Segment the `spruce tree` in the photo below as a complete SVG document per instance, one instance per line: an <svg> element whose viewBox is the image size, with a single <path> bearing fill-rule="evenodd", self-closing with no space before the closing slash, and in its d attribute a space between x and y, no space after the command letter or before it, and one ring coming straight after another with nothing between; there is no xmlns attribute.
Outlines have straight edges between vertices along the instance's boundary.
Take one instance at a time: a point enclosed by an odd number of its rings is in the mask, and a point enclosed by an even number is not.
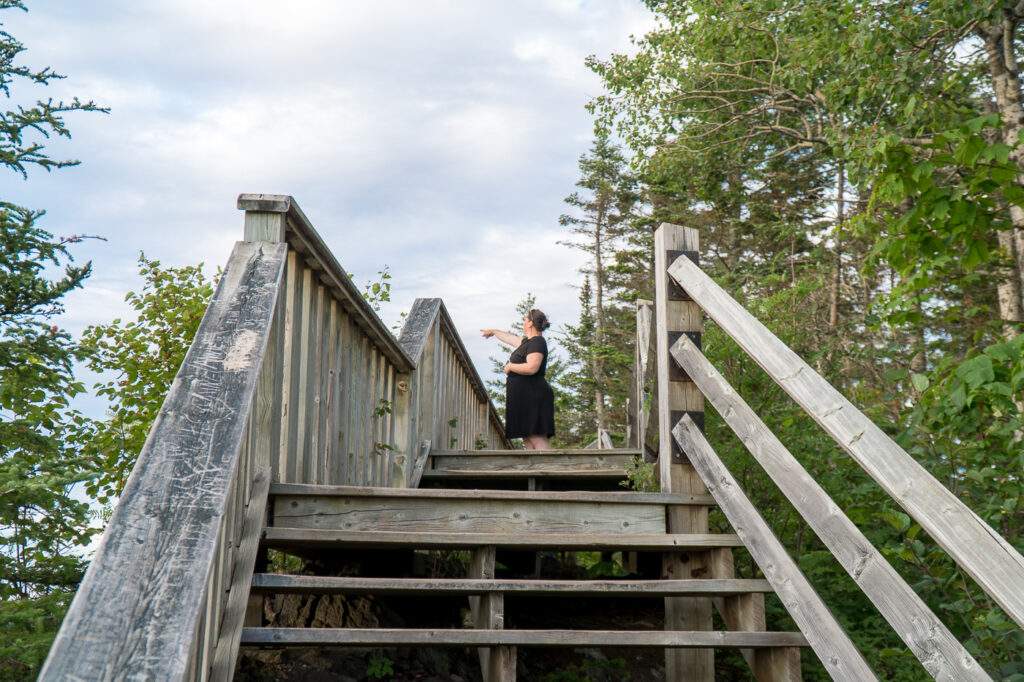
<svg viewBox="0 0 1024 682"><path fill-rule="evenodd" d="M71 400L84 389L71 372L79 353L70 336L52 322L62 311L62 298L89 277L91 265L72 266L69 247L83 238L79 236L57 238L36 225L44 212L17 206L0 198L0 679L31 679L42 662L84 570L83 550L91 535L88 505L73 494L75 486L93 477L93 465L69 444L68 434L84 420L70 406ZM57 102L49 99L0 111L0 164L27 179L30 167L51 169L74 165L76 161L50 159L44 145L50 136L71 136L62 117L72 111L100 110L93 102ZM16 62L24 46L6 32L0 30L0 92L10 100L10 86L17 81L44 86L60 76L47 68L35 71ZM21 0L0 0L0 10L25 9Z"/></svg>

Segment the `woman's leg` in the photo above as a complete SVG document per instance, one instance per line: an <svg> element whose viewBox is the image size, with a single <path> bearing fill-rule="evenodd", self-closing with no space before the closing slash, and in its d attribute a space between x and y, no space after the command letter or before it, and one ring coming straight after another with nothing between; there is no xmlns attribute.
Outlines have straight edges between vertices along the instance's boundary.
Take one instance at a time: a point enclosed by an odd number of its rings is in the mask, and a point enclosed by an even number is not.
<svg viewBox="0 0 1024 682"><path fill-rule="evenodd" d="M526 450L547 450L551 449L551 446L547 436L542 434L536 434L524 438L524 442Z"/></svg>

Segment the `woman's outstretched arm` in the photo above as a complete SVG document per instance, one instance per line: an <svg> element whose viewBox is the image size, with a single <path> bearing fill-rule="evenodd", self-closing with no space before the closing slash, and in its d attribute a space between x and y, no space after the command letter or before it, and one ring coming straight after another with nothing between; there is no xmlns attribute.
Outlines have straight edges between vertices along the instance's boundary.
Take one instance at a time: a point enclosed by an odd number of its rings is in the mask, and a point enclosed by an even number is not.
<svg viewBox="0 0 1024 682"><path fill-rule="evenodd" d="M494 336L514 349L519 347L522 342L522 337L516 335L505 331L493 329L481 329L482 335L485 339Z"/></svg>

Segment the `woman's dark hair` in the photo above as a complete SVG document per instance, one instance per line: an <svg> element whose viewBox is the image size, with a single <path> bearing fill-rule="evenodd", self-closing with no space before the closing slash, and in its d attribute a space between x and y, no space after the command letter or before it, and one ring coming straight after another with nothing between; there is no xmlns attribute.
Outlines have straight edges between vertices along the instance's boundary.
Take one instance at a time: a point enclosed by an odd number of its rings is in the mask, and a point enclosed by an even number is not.
<svg viewBox="0 0 1024 682"><path fill-rule="evenodd" d="M528 316L532 324L533 324L537 331L542 332L551 326L546 316L540 309L532 309L528 312Z"/></svg>

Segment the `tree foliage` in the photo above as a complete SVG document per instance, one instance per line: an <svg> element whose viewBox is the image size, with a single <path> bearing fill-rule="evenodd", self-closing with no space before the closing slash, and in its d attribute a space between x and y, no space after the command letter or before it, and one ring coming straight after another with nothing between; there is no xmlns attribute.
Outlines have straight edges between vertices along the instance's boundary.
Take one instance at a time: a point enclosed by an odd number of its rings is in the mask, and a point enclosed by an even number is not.
<svg viewBox="0 0 1024 682"><path fill-rule="evenodd" d="M662 221L699 229L702 267L1015 546L1024 551L1020 482L1024 389L1020 358L1024 302L1024 144L1024 94L1017 67L1024 4L837 0L807 3L790 0L645 0L658 21L654 29L635 39L632 53L589 58L590 67L602 78L606 92L590 103L600 129L612 130L629 146L643 206L617 228L621 236L602 257L610 265L605 283L619 303L652 296L651 234ZM1024 636L974 583L713 324L706 325L704 352L994 677L1023 676ZM720 419L708 414L708 438L838 615L875 670L886 679L918 680L925 672ZM631 317L611 317L607 340L628 356ZM575 365L573 403L587 419L594 391ZM581 296L580 335L594 333L593 294ZM741 558L738 574L755 576L758 567ZM785 621L784 609L769 602L771 616ZM806 674L825 673L805 656Z"/></svg>
<svg viewBox="0 0 1024 682"><path fill-rule="evenodd" d="M71 372L79 352L69 335L53 324L52 318L63 311L63 296L81 286L90 273L90 265L73 266L69 247L84 238L80 236L57 238L36 225L44 213L7 203L0 196L0 678L31 679L42 662L84 570L83 551L95 531L89 527L89 507L76 493L77 486L95 476L94 462L69 445L69 436L84 420L69 404L84 389ZM78 163L49 157L44 143L51 136L71 136L63 118L68 112L100 109L94 103L44 101L0 107L0 165L27 179L30 167L50 170ZM34 70L18 62L25 47L7 32L0 30L0 92L10 101L12 85L19 81L43 87L60 76L49 69ZM0 10L25 9L21 0L0 0Z"/></svg>
<svg viewBox="0 0 1024 682"><path fill-rule="evenodd" d="M203 275L202 266L166 267L139 254L139 273L145 279L141 293L129 292L124 299L137 314L134 321L114 320L108 324L91 326L83 333L82 346L90 370L112 377L95 385L95 393L109 400L106 420L88 420L76 435L85 452L95 458L101 469L100 476L89 484L87 491L103 505L120 495L173 380L185 357L212 296L215 283Z"/></svg>

